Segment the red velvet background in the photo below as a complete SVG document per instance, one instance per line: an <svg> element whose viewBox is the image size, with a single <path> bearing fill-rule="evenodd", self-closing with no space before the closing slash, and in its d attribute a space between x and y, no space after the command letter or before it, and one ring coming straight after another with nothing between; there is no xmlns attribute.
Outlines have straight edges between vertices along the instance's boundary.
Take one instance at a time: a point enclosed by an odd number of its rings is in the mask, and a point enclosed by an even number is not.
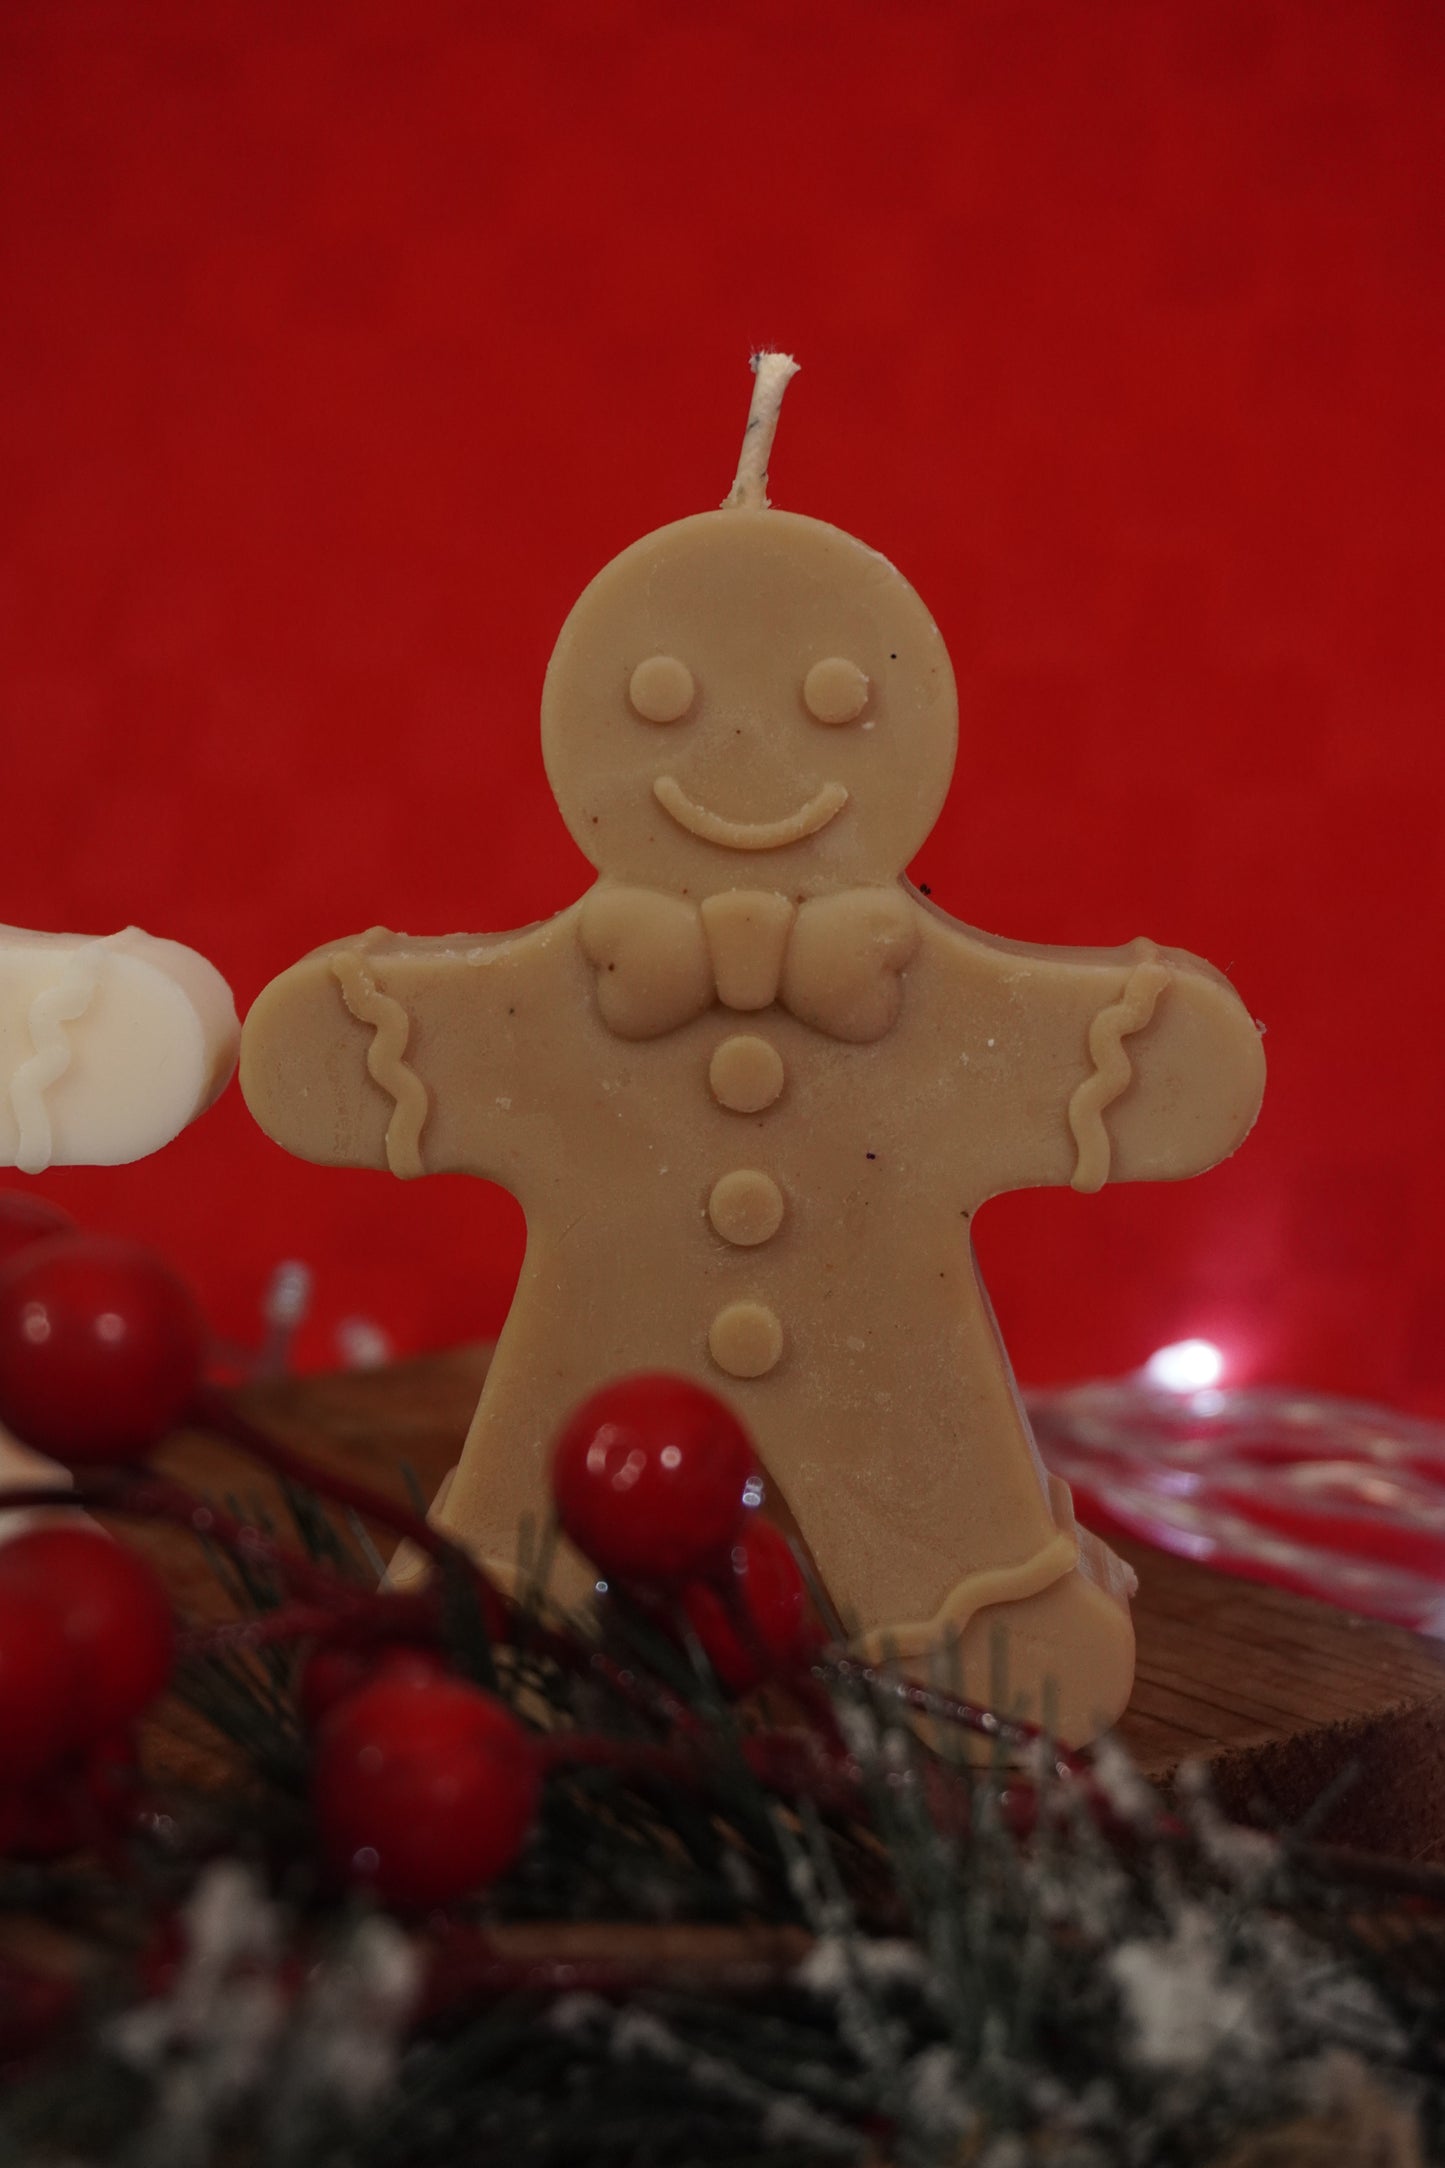
<svg viewBox="0 0 1445 2168"><path fill-rule="evenodd" d="M0 918L98 933L131 919L212 955L245 1000L303 949L378 920L413 931L506 927L569 902L585 875L547 796L535 735L539 683L553 636L580 586L635 535L722 497L745 413L749 345L786 344L802 357L774 463L774 498L860 533L909 572L949 637L964 699L963 755L948 812L915 871L960 916L1019 937L1115 942L1145 929L1226 965L1268 1030L1272 1085L1256 1137L1227 1169L1183 1188L1032 1196L992 1207L980 1243L1019 1370L1032 1379L1122 1369L1184 1333L1218 1338L1233 1369L1445 1408L1441 1107L1445 639L1441 639L1445 18L1433 0L615 0L607 5L11 0L0 14L0 780L6 845ZM133 1169L50 1175L38 1186L96 1221L162 1242L194 1277L223 1329L250 1332L268 1266L298 1253L320 1274L313 1361L343 1314L371 1313L407 1348L496 1327L521 1251L516 1208L479 1184L326 1173L290 1161L253 1130L235 1092L167 1155Z"/></svg>

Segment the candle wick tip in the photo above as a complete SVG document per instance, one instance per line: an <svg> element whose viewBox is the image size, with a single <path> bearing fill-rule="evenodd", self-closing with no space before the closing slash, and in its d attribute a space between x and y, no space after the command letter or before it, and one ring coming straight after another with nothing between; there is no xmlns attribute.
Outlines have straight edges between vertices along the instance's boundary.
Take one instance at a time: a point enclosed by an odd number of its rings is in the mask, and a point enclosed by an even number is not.
<svg viewBox="0 0 1445 2168"><path fill-rule="evenodd" d="M784 392L800 366L791 355L762 348L749 356L754 384L736 477L723 506L756 509L768 509L767 485L769 461Z"/></svg>

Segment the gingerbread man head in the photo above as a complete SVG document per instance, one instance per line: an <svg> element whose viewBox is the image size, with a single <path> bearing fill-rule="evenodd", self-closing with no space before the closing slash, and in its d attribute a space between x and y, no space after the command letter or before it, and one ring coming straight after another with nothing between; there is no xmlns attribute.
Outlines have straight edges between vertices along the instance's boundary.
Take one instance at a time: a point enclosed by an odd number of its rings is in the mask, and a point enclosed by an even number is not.
<svg viewBox="0 0 1445 2168"><path fill-rule="evenodd" d="M801 897L896 879L930 832L947 792L956 751L957 713L953 675L944 642L919 598L878 554L825 522L779 511L730 506L667 526L623 551L587 588L564 625L548 669L541 709L546 769L565 821L587 858L608 878L698 898L732 888L769 888Z"/></svg>

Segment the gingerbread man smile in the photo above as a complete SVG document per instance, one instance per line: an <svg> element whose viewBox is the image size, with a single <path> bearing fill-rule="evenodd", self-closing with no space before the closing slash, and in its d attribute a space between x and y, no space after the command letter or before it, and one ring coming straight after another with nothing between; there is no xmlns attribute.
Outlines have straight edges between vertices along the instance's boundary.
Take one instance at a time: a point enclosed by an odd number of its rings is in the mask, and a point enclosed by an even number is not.
<svg viewBox="0 0 1445 2168"><path fill-rule="evenodd" d="M723 848L741 851L779 849L804 839L824 829L846 805L849 795L847 788L837 781L826 782L816 794L794 812L773 821L747 822L728 818L694 801L671 774L657 777L652 792L660 805L678 825L702 840Z"/></svg>

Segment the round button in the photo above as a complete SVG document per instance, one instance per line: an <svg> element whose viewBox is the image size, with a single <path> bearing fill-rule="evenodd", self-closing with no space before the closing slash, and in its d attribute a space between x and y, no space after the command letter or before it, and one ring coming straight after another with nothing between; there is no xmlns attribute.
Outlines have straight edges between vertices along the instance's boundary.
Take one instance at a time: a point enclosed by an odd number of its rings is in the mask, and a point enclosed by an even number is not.
<svg viewBox="0 0 1445 2168"><path fill-rule="evenodd" d="M709 1069L709 1083L715 1099L724 1109L746 1114L761 1112L777 1100L785 1084L782 1058L770 1043L754 1035L740 1034L725 1039L714 1052Z"/></svg>
<svg viewBox="0 0 1445 2168"><path fill-rule="evenodd" d="M869 681L865 673L854 663L836 655L816 662L806 674L803 690L805 704L817 721L835 727L851 722L862 713L868 699Z"/></svg>
<svg viewBox="0 0 1445 2168"><path fill-rule="evenodd" d="M724 1373L737 1378L754 1378L767 1374L778 1362L784 1342L780 1321L769 1307L756 1301L738 1301L722 1309L715 1318L709 1332L709 1348L713 1359Z"/></svg>
<svg viewBox="0 0 1445 2168"><path fill-rule="evenodd" d="M640 717L652 723L665 724L679 720L691 706L696 691L691 671L677 658L666 655L655 655L638 664L632 673L629 686L631 704Z"/></svg>
<svg viewBox="0 0 1445 2168"><path fill-rule="evenodd" d="M777 1231L784 1214L784 1198L776 1182L761 1170L741 1169L725 1174L715 1185L708 1201L708 1214L715 1232L732 1245L745 1247L767 1242Z"/></svg>

